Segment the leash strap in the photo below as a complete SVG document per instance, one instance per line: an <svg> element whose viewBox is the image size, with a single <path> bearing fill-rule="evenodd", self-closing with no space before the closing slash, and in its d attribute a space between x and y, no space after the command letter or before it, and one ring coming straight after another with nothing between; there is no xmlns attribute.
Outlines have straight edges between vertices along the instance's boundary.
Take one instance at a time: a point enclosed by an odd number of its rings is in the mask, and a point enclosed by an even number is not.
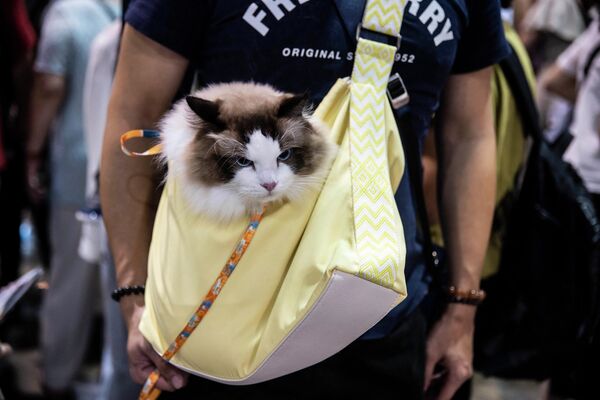
<svg viewBox="0 0 600 400"><path fill-rule="evenodd" d="M156 130L144 130L141 129L137 130L132 130L125 133L121 135L120 139L120 143L122 151L127 155L131 157L137 157L150 156L159 154L162 150L162 146L159 144L153 146L147 150L143 152L135 152L131 151L127 148L126 143L130 140L136 138L148 138L155 139L160 137L160 132Z"/></svg>
<svg viewBox="0 0 600 400"><path fill-rule="evenodd" d="M263 216L264 210L252 215L251 220L246 230L241 239L210 289L186 325L162 356L165 361L169 361L183 345L211 308L229 278L237 266L252 240L261 221ZM160 394L160 390L155 387L160 377L160 372L156 368L147 379L139 395L139 400L155 400Z"/></svg>
<svg viewBox="0 0 600 400"><path fill-rule="evenodd" d="M353 199L355 234L360 268L359 276L384 287L392 287L396 277L401 271L402 260L398 250L403 240L398 233L403 231L393 213L396 207L393 191L390 184L385 122L385 104L388 100L386 91L395 57L400 41L400 32L406 0L368 0L362 23L357 31L358 41L355 60L351 78L350 123L350 163ZM362 28L395 38L395 46L360 37Z"/></svg>

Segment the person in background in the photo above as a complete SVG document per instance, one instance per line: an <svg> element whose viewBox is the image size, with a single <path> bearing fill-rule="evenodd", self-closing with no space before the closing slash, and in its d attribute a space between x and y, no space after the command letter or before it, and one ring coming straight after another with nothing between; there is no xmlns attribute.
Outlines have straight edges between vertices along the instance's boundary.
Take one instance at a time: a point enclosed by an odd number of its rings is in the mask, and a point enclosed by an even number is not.
<svg viewBox="0 0 600 400"><path fill-rule="evenodd" d="M117 5L101 0L58 0L51 3L44 18L38 51L34 66L35 72L30 104L31 110L26 152L27 158L27 181L30 194L34 202L47 189L42 186L38 175L41 153L48 140L50 147L50 186L48 192L50 207L51 268L49 280L49 288L42 307L41 330L44 382L48 398L69 398L73 382L81 365L87 347L91 324L95 308L97 276L97 266L86 262L77 255L81 227L75 216L76 212L85 205L85 186L86 154L82 115L83 86L90 46L95 36L118 16Z"/></svg>
<svg viewBox="0 0 600 400"><path fill-rule="evenodd" d="M585 4L591 7L592 22L587 29L556 61L540 79L544 88L574 104L573 119L569 129L572 139L562 158L574 166L592 197L597 213L600 213L600 16L600 0L587 0ZM596 328L595 336L581 364L577 370L578 392L584 396L597 392L597 361L600 357L600 344L598 328ZM600 254L598 249L595 254Z"/></svg>
<svg viewBox="0 0 600 400"><path fill-rule="evenodd" d="M127 333L118 305L112 300L110 294L116 287L114 265L108 249L106 234L101 217L101 211L99 207L98 180L99 162L109 100L119 44L122 24L120 20L114 22L97 35L91 46L84 87L83 106L83 114L87 153L86 197L87 201L86 211L82 213L82 232L79 248L79 255L88 262L100 265L100 281L104 326L104 344L100 379L103 399L112 400L126 400L136 398L141 387L134 384L129 375L126 347Z"/></svg>
<svg viewBox="0 0 600 400"><path fill-rule="evenodd" d="M565 153L563 158L574 166L594 199L596 208L600 210L599 206L600 190L600 25L599 16L600 0L586 0L585 4L591 7L592 21L584 33L558 57L556 61L541 78L541 84L547 90L574 104L573 120L569 130L573 138Z"/></svg>
<svg viewBox="0 0 600 400"><path fill-rule="evenodd" d="M537 0L527 11L519 25L519 33L524 44L530 53L535 71L540 71L555 60L566 47L582 33L586 26L585 14L578 0Z"/></svg>
<svg viewBox="0 0 600 400"><path fill-rule="evenodd" d="M528 11L521 25L521 36L531 56L537 76L542 76L544 72L557 58L586 28L586 7L578 0L538 0ZM561 139L561 135L571 121L572 105L564 99L545 90L542 85L538 85L537 92L537 101L545 137L551 144Z"/></svg>
<svg viewBox="0 0 600 400"><path fill-rule="evenodd" d="M36 202L27 201L28 208L31 213L31 222L34 229L36 248L36 254L42 267L49 272L50 265L49 220L48 199L45 197L36 199ZM26 0L27 8L30 21L38 38L41 32L42 16L51 0ZM43 150L40 159L40 176L46 178L48 174L48 146L46 145ZM27 188L25 182L23 187ZM27 190L25 192L27 197Z"/></svg>
<svg viewBox="0 0 600 400"><path fill-rule="evenodd" d="M2 57L0 64L0 256L0 287L16 279L21 260L19 227L21 222L21 212L25 203L23 140L24 118L26 111L26 101L36 36L29 20L23 0L5 0L0 3L0 53Z"/></svg>

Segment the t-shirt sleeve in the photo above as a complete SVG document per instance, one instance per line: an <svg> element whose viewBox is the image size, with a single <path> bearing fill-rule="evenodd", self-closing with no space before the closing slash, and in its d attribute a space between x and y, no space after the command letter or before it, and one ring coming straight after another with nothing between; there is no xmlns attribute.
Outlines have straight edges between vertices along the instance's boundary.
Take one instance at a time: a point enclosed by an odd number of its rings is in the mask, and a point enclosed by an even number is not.
<svg viewBox="0 0 600 400"><path fill-rule="evenodd" d="M468 23L459 43L455 60L452 70L453 73L465 73L472 72L497 63L509 54L509 48L506 42L502 21L500 15L500 10L499 1L495 0L467 0L468 14Z"/></svg>
<svg viewBox="0 0 600 400"><path fill-rule="evenodd" d="M48 73L63 76L67 74L70 55L72 48L72 34L68 19L61 8L50 8L44 19L34 68L38 72Z"/></svg>
<svg viewBox="0 0 600 400"><path fill-rule="evenodd" d="M132 0L125 15L125 21L135 29L151 39L189 59L193 59L199 43L204 35L213 6L213 2L204 0Z"/></svg>

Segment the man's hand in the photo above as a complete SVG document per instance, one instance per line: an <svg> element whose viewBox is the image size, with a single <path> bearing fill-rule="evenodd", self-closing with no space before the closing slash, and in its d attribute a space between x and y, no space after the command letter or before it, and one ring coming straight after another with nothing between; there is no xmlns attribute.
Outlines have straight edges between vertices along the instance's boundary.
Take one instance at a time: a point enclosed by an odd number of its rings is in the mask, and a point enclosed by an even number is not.
<svg viewBox="0 0 600 400"><path fill-rule="evenodd" d="M475 307L467 305L451 304L432 330L428 339L426 349L425 392L429 389L433 381L440 380L440 390L436 393L431 393L439 400L450 400L463 383L472 376L473 340Z"/></svg>
<svg viewBox="0 0 600 400"><path fill-rule="evenodd" d="M160 377L157 383L156 387L161 390L172 391L182 388L187 383L188 375L187 373L178 369L164 361L159 354L156 353L150 344L144 337L138 328L144 307L136 296L130 296L122 298L122 308L125 315L128 327L128 335L127 350L128 354L130 374L135 383L143 384L154 369L158 369L160 373Z"/></svg>

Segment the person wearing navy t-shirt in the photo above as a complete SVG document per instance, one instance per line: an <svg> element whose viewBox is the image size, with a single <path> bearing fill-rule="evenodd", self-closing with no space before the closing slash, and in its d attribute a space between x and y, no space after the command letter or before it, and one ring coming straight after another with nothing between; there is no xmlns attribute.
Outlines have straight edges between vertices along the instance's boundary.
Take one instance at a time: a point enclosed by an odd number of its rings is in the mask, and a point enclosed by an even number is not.
<svg viewBox="0 0 600 400"><path fill-rule="evenodd" d="M144 284L150 233L159 193L151 162L130 161L119 153L119 135L127 130L153 126L170 105L188 72L193 71L199 86L228 81L251 81L267 83L285 92L307 92L317 105L337 78L351 75L357 31L366 1L320 0L205 0L132 0L128 11L110 107L101 168L102 205L116 264L119 286ZM441 183L442 209L451 285L461 290L477 289L491 223L495 185L495 139L492 121L490 88L491 66L507 54L497 0L408 0L401 34L402 39L393 70L401 74L410 95L410 104L397 112L397 117L408 114L412 132L422 143L435 113L439 122L442 179ZM440 399L448 399L472 372L472 340L475 306L449 303L441 319L427 332L420 306L430 282L417 236L417 225L409 180L406 173L396 194L407 243L406 275L409 297L364 336L333 357L317 365L273 381L244 387L227 386L194 377L180 396L219 394L242 398L350 396L367 391L371 393L396 393L404 399L420 398L433 381L437 383ZM182 388L189 377L161 360L136 328L144 306L142 296L125 296L120 303L129 328L130 369L135 380L142 383L156 364L163 374L158 388L169 390ZM434 367L442 366L444 372L434 374Z"/></svg>

